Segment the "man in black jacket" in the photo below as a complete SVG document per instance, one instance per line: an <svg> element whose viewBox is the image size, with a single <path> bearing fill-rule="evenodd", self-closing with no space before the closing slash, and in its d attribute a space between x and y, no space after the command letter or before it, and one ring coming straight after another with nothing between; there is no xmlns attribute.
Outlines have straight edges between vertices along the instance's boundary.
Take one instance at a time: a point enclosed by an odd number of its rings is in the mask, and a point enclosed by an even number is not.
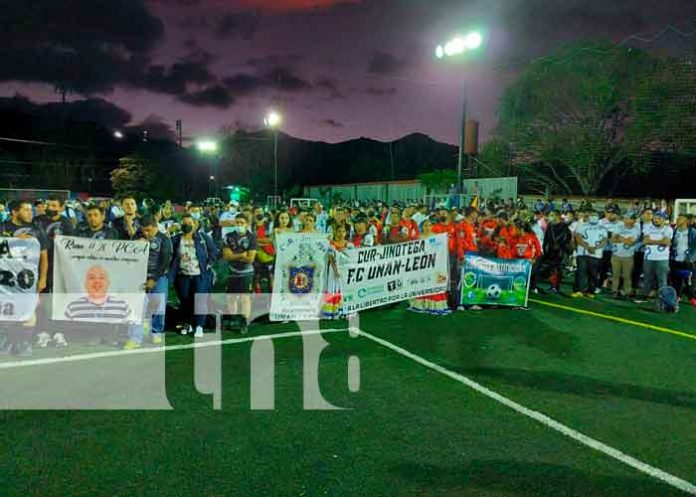
<svg viewBox="0 0 696 497"><path fill-rule="evenodd" d="M550 212L548 217L549 223L545 234L542 248L544 253L539 260L535 273L533 288L536 288L536 281L541 272L550 274L550 286L549 291L553 293L559 293L562 280L564 260L566 256L571 254L573 250L572 235L567 225L562 219L560 211L556 210Z"/></svg>
<svg viewBox="0 0 696 497"><path fill-rule="evenodd" d="M153 344L158 345L162 343L162 333L164 332L166 304L169 284L168 275L171 264L173 252L171 240L159 231L159 226L156 218L151 215L146 215L140 221L143 240L149 242L149 251L147 271L147 281L145 285L147 296L144 315L146 319L151 319L151 335ZM129 339L124 348L129 349L134 349L139 347L143 339L143 323L131 326L129 333Z"/></svg>
<svg viewBox="0 0 696 497"><path fill-rule="evenodd" d="M140 237L141 219L138 215L137 200L131 195L127 195L122 198L121 203L124 214L124 216L113 221L112 225L119 233L121 240L134 240Z"/></svg>

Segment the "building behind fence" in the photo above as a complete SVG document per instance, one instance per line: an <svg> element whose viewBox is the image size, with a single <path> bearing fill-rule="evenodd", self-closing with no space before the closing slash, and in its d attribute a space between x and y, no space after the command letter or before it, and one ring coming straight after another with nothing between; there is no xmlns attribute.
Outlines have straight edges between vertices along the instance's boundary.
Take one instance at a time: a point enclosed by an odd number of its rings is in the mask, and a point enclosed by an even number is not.
<svg viewBox="0 0 696 497"><path fill-rule="evenodd" d="M415 201L422 202L428 197L443 197L449 195L449 192L430 192L417 180L406 181L358 183L337 185L328 185L306 186L303 193L305 197L317 199L326 204L356 200L364 202L378 200L386 203ZM484 200L496 198L504 199L517 198L517 177L508 177L506 178L484 178L465 180L463 193L467 198L478 196Z"/></svg>

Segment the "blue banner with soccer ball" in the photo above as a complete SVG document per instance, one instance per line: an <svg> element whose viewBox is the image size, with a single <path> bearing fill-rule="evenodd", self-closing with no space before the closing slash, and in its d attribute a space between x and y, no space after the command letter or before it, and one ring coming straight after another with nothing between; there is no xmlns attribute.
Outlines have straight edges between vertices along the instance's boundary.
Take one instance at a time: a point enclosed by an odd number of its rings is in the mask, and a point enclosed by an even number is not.
<svg viewBox="0 0 696 497"><path fill-rule="evenodd" d="M513 259L509 260L483 257L467 254L461 272L461 305L491 305L521 307L526 307L528 298L532 266L531 261L522 259Z"/></svg>

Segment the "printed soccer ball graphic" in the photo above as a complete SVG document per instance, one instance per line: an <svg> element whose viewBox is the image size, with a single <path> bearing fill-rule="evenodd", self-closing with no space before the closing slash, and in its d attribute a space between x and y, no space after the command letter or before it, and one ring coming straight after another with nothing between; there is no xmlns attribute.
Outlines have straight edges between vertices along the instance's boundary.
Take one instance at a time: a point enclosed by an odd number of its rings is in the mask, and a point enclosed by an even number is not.
<svg viewBox="0 0 696 497"><path fill-rule="evenodd" d="M496 300L500 298L502 293L500 286L496 284L492 284L487 288L486 293L487 298L494 300Z"/></svg>

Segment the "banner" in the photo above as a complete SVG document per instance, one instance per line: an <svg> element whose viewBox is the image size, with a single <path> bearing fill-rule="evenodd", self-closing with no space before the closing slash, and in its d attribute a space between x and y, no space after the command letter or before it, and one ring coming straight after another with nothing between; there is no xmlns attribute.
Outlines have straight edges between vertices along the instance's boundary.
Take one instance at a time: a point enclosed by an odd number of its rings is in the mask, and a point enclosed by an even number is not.
<svg viewBox="0 0 696 497"><path fill-rule="evenodd" d="M38 297L36 292L39 275L40 245L38 240L34 238L21 239L17 238L0 238L0 321L27 321L31 319L38 301Z"/></svg>
<svg viewBox="0 0 696 497"><path fill-rule="evenodd" d="M461 273L461 305L476 305L480 304L521 307L526 307L527 303L532 265L530 260L518 259L506 260L502 259L488 258L467 254Z"/></svg>
<svg viewBox="0 0 696 497"><path fill-rule="evenodd" d="M147 264L149 252L149 242L139 241L101 240L61 236L56 236L54 248L54 278L52 318L56 320L109 323L138 323L143 319L144 287L147 277Z"/></svg>
<svg viewBox="0 0 696 497"><path fill-rule="evenodd" d="M344 313L351 313L417 297L438 294L448 290L449 278L448 240L445 233L428 238L408 242L354 250L346 250L337 262L341 283L342 305Z"/></svg>
<svg viewBox="0 0 696 497"><path fill-rule="evenodd" d="M281 233L276 238L276 259L274 277L274 287L271 302L270 321L288 321L319 320L323 295L326 282L327 258L329 243L325 235L321 234Z"/></svg>

